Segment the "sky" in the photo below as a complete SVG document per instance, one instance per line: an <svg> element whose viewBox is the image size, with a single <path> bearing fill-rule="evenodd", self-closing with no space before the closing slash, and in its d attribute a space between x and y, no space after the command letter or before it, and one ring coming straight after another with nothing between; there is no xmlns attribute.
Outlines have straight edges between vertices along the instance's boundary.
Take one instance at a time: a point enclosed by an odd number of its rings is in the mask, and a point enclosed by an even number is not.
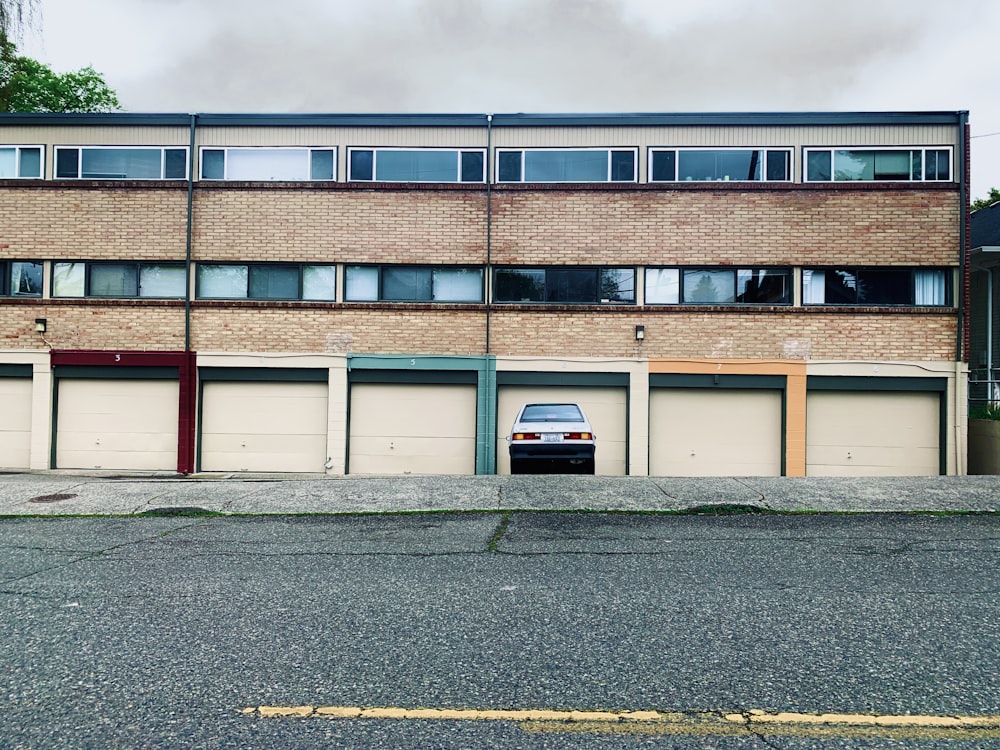
<svg viewBox="0 0 1000 750"><path fill-rule="evenodd" d="M59 73L91 65L103 75L127 111L138 112L410 113L820 111L970 111L973 199L1000 185L1000 86L997 41L1000 37L1000 0L571 0L107 0L37 0L36 22L18 43L22 53L46 63Z"/></svg>

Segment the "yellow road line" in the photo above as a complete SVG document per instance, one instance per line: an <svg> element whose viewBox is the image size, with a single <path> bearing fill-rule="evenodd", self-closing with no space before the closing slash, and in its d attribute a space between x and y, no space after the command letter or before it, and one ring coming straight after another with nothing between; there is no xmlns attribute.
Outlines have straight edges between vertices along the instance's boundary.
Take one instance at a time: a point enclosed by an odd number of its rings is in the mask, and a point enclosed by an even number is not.
<svg viewBox="0 0 1000 750"><path fill-rule="evenodd" d="M938 737L994 739L1000 738L1000 715L881 715L873 714L766 712L759 710L721 713L703 712L623 711L594 710L590 711L529 709L523 710L338 706L261 706L244 708L241 713L261 718L306 718L515 722L529 732L558 732L729 735L740 734L801 736L874 736L908 738L927 738Z"/></svg>

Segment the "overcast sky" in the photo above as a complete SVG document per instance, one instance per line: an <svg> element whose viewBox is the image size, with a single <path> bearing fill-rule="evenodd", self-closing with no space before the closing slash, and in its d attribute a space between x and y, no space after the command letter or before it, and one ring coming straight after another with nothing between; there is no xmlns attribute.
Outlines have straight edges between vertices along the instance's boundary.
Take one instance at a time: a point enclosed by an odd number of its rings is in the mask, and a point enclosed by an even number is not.
<svg viewBox="0 0 1000 750"><path fill-rule="evenodd" d="M1000 184L1000 85L997 80L1000 0L521 0L56 0L39 0L39 24L21 41L21 50L63 72L92 64L118 93L124 108L136 112L604 112L969 110L972 130L973 198Z"/></svg>

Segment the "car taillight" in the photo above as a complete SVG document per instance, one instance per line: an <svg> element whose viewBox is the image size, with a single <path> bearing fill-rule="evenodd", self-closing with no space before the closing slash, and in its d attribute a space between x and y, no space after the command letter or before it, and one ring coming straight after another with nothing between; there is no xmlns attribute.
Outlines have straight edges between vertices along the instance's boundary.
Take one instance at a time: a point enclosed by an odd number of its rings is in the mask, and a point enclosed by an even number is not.
<svg viewBox="0 0 1000 750"><path fill-rule="evenodd" d="M540 433L514 433L512 436L512 440L540 440Z"/></svg>
<svg viewBox="0 0 1000 750"><path fill-rule="evenodd" d="M588 440L592 439L592 433L586 432L581 432L577 433L564 433L564 439L577 440Z"/></svg>

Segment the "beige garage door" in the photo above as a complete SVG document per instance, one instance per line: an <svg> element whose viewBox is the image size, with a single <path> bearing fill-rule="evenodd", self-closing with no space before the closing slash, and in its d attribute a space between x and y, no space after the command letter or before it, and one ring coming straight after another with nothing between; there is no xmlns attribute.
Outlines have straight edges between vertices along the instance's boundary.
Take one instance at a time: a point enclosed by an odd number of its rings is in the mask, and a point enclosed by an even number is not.
<svg viewBox="0 0 1000 750"><path fill-rule="evenodd" d="M58 383L58 399L56 435L56 468L177 471L179 389L177 382L168 380L84 379L61 379Z"/></svg>
<svg viewBox="0 0 1000 750"><path fill-rule="evenodd" d="M510 464L507 437L519 410L525 403L538 402L578 402L591 423L596 439L595 474L621 476L626 474L627 416L627 393L626 388L586 386L538 386L506 385L498 388L497 437L497 474L510 474Z"/></svg>
<svg viewBox="0 0 1000 750"><path fill-rule="evenodd" d="M30 451L31 425L32 378L0 378L0 444L0 468L25 469L29 467Z"/></svg>
<svg viewBox="0 0 1000 750"><path fill-rule="evenodd" d="M349 471L353 474L475 474L476 442L476 385L467 384L403 384L357 383L351 386L349 450Z"/></svg>
<svg viewBox="0 0 1000 750"><path fill-rule="evenodd" d="M780 476L782 462L782 396L779 390L735 389L675 389L657 388L650 391L650 474L656 476Z"/></svg>
<svg viewBox="0 0 1000 750"><path fill-rule="evenodd" d="M328 384L324 382L239 382L208 381L203 383L200 467L204 471L290 472L324 472L327 460L328 406Z"/></svg>
<svg viewBox="0 0 1000 750"><path fill-rule="evenodd" d="M807 476L859 476L936 475L940 473L939 432L940 394L924 392L852 392L814 391L807 395Z"/></svg>

